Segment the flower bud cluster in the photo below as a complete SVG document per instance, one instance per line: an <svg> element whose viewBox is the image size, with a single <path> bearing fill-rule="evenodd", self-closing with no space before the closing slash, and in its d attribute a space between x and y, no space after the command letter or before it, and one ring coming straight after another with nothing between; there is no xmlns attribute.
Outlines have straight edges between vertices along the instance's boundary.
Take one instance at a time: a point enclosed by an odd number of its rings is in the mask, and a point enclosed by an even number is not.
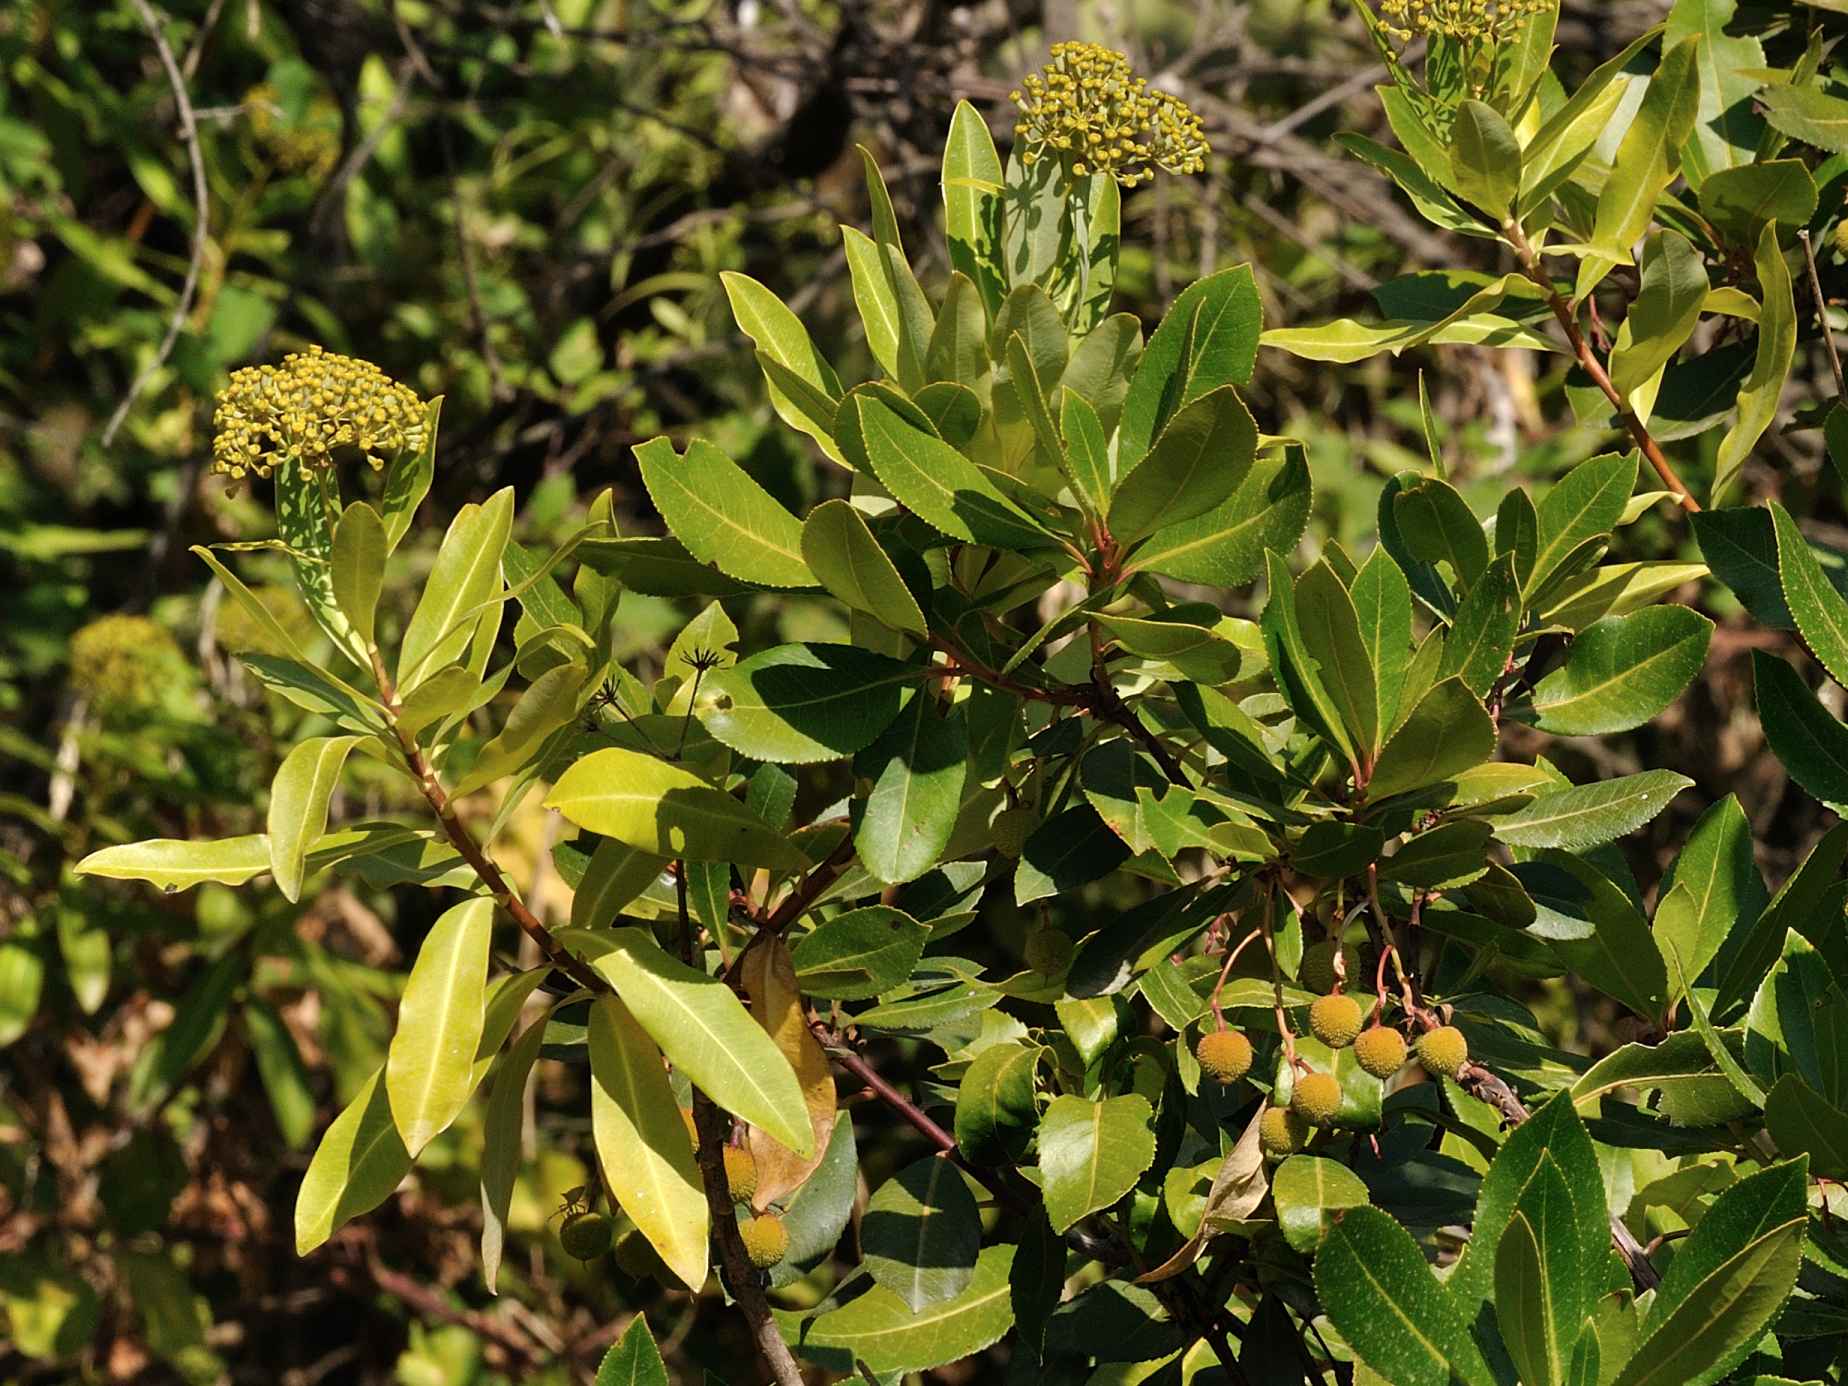
<svg viewBox="0 0 1848 1386"><path fill-rule="evenodd" d="M248 473L266 477L277 464L291 460L313 468L330 467L336 449L355 448L377 469L389 456L427 445L426 406L411 389L390 379L373 363L311 348L286 356L279 366L247 367L234 372L218 396L214 418L214 470L239 481Z"/></svg>
<svg viewBox="0 0 1848 1386"><path fill-rule="evenodd" d="M1072 177L1107 173L1127 188L1151 181L1157 169L1181 175L1202 172L1210 149L1199 118L1180 98L1149 88L1146 80L1135 75L1123 53L1090 43L1073 41L1053 45L1052 62L1009 95L1020 112L1015 134L1023 162L1030 166L1044 156L1057 159Z"/></svg>
<svg viewBox="0 0 1848 1386"><path fill-rule="evenodd" d="M1386 29L1401 42L1408 42L1415 36L1444 37L1460 43L1498 47L1509 43L1520 34L1528 17L1547 9L1546 0L1379 0L1378 11Z"/></svg>

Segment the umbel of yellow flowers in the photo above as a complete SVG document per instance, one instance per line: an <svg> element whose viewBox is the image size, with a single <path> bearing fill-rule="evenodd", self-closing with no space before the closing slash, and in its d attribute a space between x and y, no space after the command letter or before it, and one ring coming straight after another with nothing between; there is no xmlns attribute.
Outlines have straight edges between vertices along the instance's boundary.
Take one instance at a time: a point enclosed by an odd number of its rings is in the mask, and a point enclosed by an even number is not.
<svg viewBox="0 0 1848 1386"><path fill-rule="evenodd" d="M242 368L234 372L216 400L213 469L239 481L248 473L266 477L277 464L292 460L312 469L332 466L336 450L354 448L376 469L396 453L421 449L428 441L425 403L411 389L389 378L375 364L310 346L307 351L286 355L280 365Z"/></svg>
<svg viewBox="0 0 1848 1386"><path fill-rule="evenodd" d="M1023 162L1030 166L1044 156L1057 159L1072 176L1106 173L1128 188L1152 180L1156 168L1175 174L1199 173L1210 150L1197 115L1180 98L1149 88L1145 79L1135 75L1123 53L1086 42L1068 41L1052 46L1052 62L1009 95L1020 112L1015 134Z"/></svg>
<svg viewBox="0 0 1848 1386"><path fill-rule="evenodd" d="M1467 45L1500 46L1519 35L1528 16L1546 9L1546 0L1379 0L1378 10L1386 28L1401 42L1408 42L1416 35L1446 38Z"/></svg>

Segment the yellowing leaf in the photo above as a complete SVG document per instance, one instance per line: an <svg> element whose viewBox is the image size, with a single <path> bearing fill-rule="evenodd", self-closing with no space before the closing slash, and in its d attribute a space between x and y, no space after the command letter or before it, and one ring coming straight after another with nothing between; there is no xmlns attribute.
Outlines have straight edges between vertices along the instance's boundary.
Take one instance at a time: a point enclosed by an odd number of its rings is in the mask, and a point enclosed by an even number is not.
<svg viewBox="0 0 1848 1386"><path fill-rule="evenodd" d="M739 977L750 1000L752 1016L771 1038L795 1071L808 1112L814 1142L811 1154L799 1156L755 1126L749 1130L749 1146L756 1163L757 1185L752 1205L760 1211L799 1188L820 1163L826 1151L836 1118L836 1092L826 1054L809 1028L787 944L779 935L752 946L743 957Z"/></svg>

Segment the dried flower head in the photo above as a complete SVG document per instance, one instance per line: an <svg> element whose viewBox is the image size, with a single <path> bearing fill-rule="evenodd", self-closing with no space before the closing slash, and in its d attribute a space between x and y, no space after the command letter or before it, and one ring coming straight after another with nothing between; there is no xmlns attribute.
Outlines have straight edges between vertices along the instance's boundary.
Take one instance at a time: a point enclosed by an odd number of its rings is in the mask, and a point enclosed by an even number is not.
<svg viewBox="0 0 1848 1386"><path fill-rule="evenodd" d="M1446 37L1461 44L1500 47L1510 42L1521 33L1529 16L1547 9L1546 0L1379 0L1378 11L1386 29L1403 44L1415 36Z"/></svg>
<svg viewBox="0 0 1848 1386"><path fill-rule="evenodd" d="M413 390L390 379L373 363L311 348L285 357L279 366L246 367L234 372L218 396L214 420L214 470L238 480L250 473L265 477L279 463L295 461L306 467L329 468L336 449L355 448L376 469L390 456L424 447L427 441L426 407Z"/></svg>
<svg viewBox="0 0 1848 1386"><path fill-rule="evenodd" d="M91 622L74 633L69 648L71 686L102 709L148 708L156 704L183 664L178 645L165 628L146 616L113 613Z"/></svg>
<svg viewBox="0 0 1848 1386"><path fill-rule="evenodd" d="M1145 79L1135 75L1123 53L1090 43L1071 41L1053 45L1051 62L1009 95L1020 112L1014 135L1028 166L1047 156L1058 160L1072 177L1106 173L1128 188L1152 180L1157 169L1180 175L1202 172L1210 147L1198 117L1180 98L1149 88Z"/></svg>

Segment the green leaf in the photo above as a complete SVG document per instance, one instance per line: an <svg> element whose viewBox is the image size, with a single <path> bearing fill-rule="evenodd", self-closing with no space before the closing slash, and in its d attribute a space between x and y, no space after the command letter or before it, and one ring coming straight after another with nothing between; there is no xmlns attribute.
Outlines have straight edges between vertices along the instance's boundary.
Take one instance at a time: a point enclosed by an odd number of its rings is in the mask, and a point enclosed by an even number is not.
<svg viewBox="0 0 1848 1386"><path fill-rule="evenodd" d="M926 372L932 382L952 382L973 387L988 376L987 322L980 290L965 274L952 273L941 310L927 350Z"/></svg>
<svg viewBox="0 0 1848 1386"><path fill-rule="evenodd" d="M1276 1205L1279 1225L1290 1246L1300 1254L1313 1256L1337 1220L1349 1209L1365 1206L1370 1202L1367 1186L1345 1166L1331 1159L1297 1154L1283 1161L1273 1175L1272 1194Z"/></svg>
<svg viewBox="0 0 1848 1386"><path fill-rule="evenodd" d="M976 1203L956 1165L940 1154L919 1159L899 1170L873 1193L861 1218L860 1236L863 1264L876 1283L895 1293L915 1314L964 1292L973 1278L981 1241L981 1222Z"/></svg>
<svg viewBox="0 0 1848 1386"><path fill-rule="evenodd" d="M1718 984L1712 1011L1723 1016L1752 994L1775 963L1792 928L1802 934L1813 928L1836 884L1848 851L1848 824L1837 823L1816 842L1800 866L1785 881L1756 920L1729 933L1714 963Z"/></svg>
<svg viewBox="0 0 1848 1386"><path fill-rule="evenodd" d="M841 1307L814 1317L789 1335L804 1354L849 1365L856 1362L879 1374L922 1371L974 1356L1001 1339L1013 1322L1008 1275L1015 1249L1013 1245L995 1245L982 1250L969 1285L958 1295L915 1314L896 1293L880 1285Z"/></svg>
<svg viewBox="0 0 1848 1386"><path fill-rule="evenodd" d="M1848 1175L1848 1112L1820 1095L1795 1072L1787 1072L1775 1082L1764 1102L1765 1124L1780 1153L1790 1157L1804 1155L1816 1177L1840 1180Z"/></svg>
<svg viewBox="0 0 1848 1386"><path fill-rule="evenodd" d="M670 530L697 559L736 579L782 588L806 588L818 585L801 552L802 524L746 472L717 448L697 438L678 456L669 440L659 437L634 448L645 486Z"/></svg>
<svg viewBox="0 0 1848 1386"><path fill-rule="evenodd" d="M645 1316L636 1314L619 1341L608 1351L598 1368L593 1386L672 1386L665 1365L648 1327Z"/></svg>
<svg viewBox="0 0 1848 1386"><path fill-rule="evenodd" d="M1677 0L1665 25L1664 44L1670 47L1693 35L1700 40L1697 63L1700 94L1696 120L1682 151L1682 164L1690 187L1700 191L1704 205L1712 179L1737 165L1750 165L1764 134L1764 123L1753 109L1752 99L1765 83L1752 71L1766 66L1761 41L1749 34L1730 33L1737 8L1733 0Z"/></svg>
<svg viewBox="0 0 1848 1386"><path fill-rule="evenodd" d="M719 275L739 327L752 340L761 356L793 375L812 392L831 404L838 404L842 391L840 379L823 354L817 349L801 321L772 291L745 274L726 270ZM810 436L831 460L846 464L828 426L819 419L811 395L780 388L778 378L766 368L766 381L770 400L778 416L792 427Z"/></svg>
<svg viewBox="0 0 1848 1386"><path fill-rule="evenodd" d="M1466 587L1475 584L1488 563L1489 550L1482 526L1453 487L1436 477L1420 477L1396 491L1391 505L1400 537L1411 557L1425 563L1447 562L1460 583Z"/></svg>
<svg viewBox="0 0 1848 1386"><path fill-rule="evenodd" d="M1641 290L1620 328L1609 360L1611 382L1626 399L1671 360L1690 337L1700 318L1710 285L1702 256L1684 236L1674 230L1662 230L1650 238L1641 257Z"/></svg>
<svg viewBox="0 0 1848 1386"><path fill-rule="evenodd" d="M408 1152L413 1158L458 1116L472 1092L474 1063L483 1028L487 965L494 901L478 896L454 906L441 915L424 938L405 988L385 1070L386 1088L395 1122Z"/></svg>
<svg viewBox="0 0 1848 1386"><path fill-rule="evenodd" d="M1358 1357L1396 1386L1448 1386L1467 1329L1412 1237L1391 1216L1373 1207L1353 1207L1335 1217L1314 1260L1314 1282L1323 1309Z"/></svg>
<svg viewBox="0 0 1848 1386"><path fill-rule="evenodd" d="M1181 580L1234 588L1248 583L1262 570L1266 551L1288 552L1294 548L1305 530L1314 492L1306 454L1294 446L1266 459L1256 461L1231 496L1212 509L1186 522L1161 527L1129 558L1124 574L1145 570Z"/></svg>
<svg viewBox="0 0 1848 1386"><path fill-rule="evenodd" d="M1848 603L1825 576L1820 564L1789 513L1777 502L1768 505L1775 537L1777 563L1784 597L1794 622L1813 653L1838 683L1848 682Z"/></svg>
<svg viewBox="0 0 1848 1386"><path fill-rule="evenodd" d="M690 772L643 753L614 747L597 750L575 762L557 781L545 804L580 826L657 857L727 862L783 870L801 869L807 860L791 842L730 795L721 792Z"/></svg>
<svg viewBox="0 0 1848 1386"><path fill-rule="evenodd" d="M1720 510L1704 510L1689 516L1702 555L1713 572L1737 597L1757 623L1779 629L1794 629L1795 623L1784 598L1780 577L1777 541L1773 518L1769 509L1737 507Z"/></svg>
<svg viewBox="0 0 1848 1386"><path fill-rule="evenodd" d="M512 1195L521 1162L526 1092L531 1071L540 1053L550 1012L535 1017L496 1069L487 1100L480 1178L483 1224L481 1244L483 1275L490 1292L496 1292Z"/></svg>
<svg viewBox="0 0 1848 1386"><path fill-rule="evenodd" d="M1454 187L1464 198L1497 219L1506 218L1522 183L1522 153L1520 144L1506 120L1492 107L1478 100L1465 100L1456 107L1451 137L1451 168Z"/></svg>
<svg viewBox="0 0 1848 1386"><path fill-rule="evenodd" d="M597 841L583 875L573 891L570 922L573 927L598 927L610 924L625 906L641 895L667 866L665 859L608 838Z"/></svg>
<svg viewBox="0 0 1848 1386"><path fill-rule="evenodd" d="M848 395L839 422L844 435L850 430L863 445L870 469L891 494L927 524L950 537L1002 548L1030 550L1048 547L1053 541L1031 516L1007 499L981 469L940 439L907 423L878 399L857 390Z"/></svg>
<svg viewBox="0 0 1848 1386"><path fill-rule="evenodd" d="M1643 1341L1616 1378L1613 1386L1704 1386L1719 1379L1760 1338L1795 1285L1807 1221L1803 1196L1806 1170L1800 1160L1745 1177L1720 1196L1678 1250L1643 1320Z"/></svg>
<svg viewBox="0 0 1848 1386"><path fill-rule="evenodd" d="M1047 1214L1056 1232L1064 1232L1089 1213L1112 1206L1128 1192L1155 1158L1155 1136L1151 1126L1153 1114L1147 1099L1133 1094L1095 1101L1071 1095L1056 1096L1041 1118L1038 1136L1039 1169Z"/></svg>
<svg viewBox="0 0 1848 1386"><path fill-rule="evenodd" d="M1794 139L1837 154L1848 153L1848 102L1811 86L1779 85L1765 88L1758 96L1766 111L1766 119L1773 128Z"/></svg>
<svg viewBox="0 0 1848 1386"><path fill-rule="evenodd" d="M325 832L330 800L350 750L365 738L354 736L313 737L297 743L283 760L273 780L267 818L272 873L281 892L291 902L299 900L308 847Z"/></svg>
<svg viewBox="0 0 1848 1386"><path fill-rule="evenodd" d="M413 1164L394 1123L380 1068L367 1079L351 1102L326 1130L304 1176L295 1204L295 1245L298 1256L308 1255L351 1219L375 1208L395 1191Z"/></svg>
<svg viewBox="0 0 1848 1386"><path fill-rule="evenodd" d="M1663 958L1640 911L1620 887L1596 867L1574 853L1545 850L1532 861L1518 863L1513 870L1545 915L1532 931L1548 939L1559 958L1593 985L1637 1012L1658 1020L1666 1013L1668 977Z"/></svg>
<svg viewBox="0 0 1848 1386"><path fill-rule="evenodd" d="M879 259L896 312L896 375L901 388L912 393L926 383L923 363L934 325L931 311L904 253L898 226L887 188L873 155L863 146L858 146L863 165Z"/></svg>
<svg viewBox="0 0 1848 1386"><path fill-rule="evenodd" d="M990 315L998 312L1005 290L1006 277L1001 245L1003 167L984 118L966 101L959 101L954 111L944 149L941 178L951 266L979 286L982 302Z"/></svg>
<svg viewBox="0 0 1848 1386"><path fill-rule="evenodd" d="M1495 728L1480 700L1456 677L1441 680L1424 695L1381 750L1367 784L1368 797L1378 799L1439 783L1489 759L1494 754Z"/></svg>
<svg viewBox="0 0 1848 1386"><path fill-rule="evenodd" d="M1378 863L1381 878L1396 880L1415 887L1434 890L1458 887L1484 875L1490 862L1489 845L1491 830L1485 822L1473 819L1459 819L1419 833L1392 855Z"/></svg>
<svg viewBox="0 0 1848 1386"><path fill-rule="evenodd" d="M461 658L473 637L474 623L462 618L501 590L501 556L510 530L513 507L513 488L507 486L494 494L484 505L463 505L445 534L435 563L400 644L397 677L399 697L407 696L420 682Z"/></svg>
<svg viewBox="0 0 1848 1386"><path fill-rule="evenodd" d="M1294 586L1281 556L1274 552L1265 553L1270 591L1261 623L1271 666L1287 704L1337 749L1349 764L1358 767L1359 759L1335 703L1325 685L1305 641L1296 610Z"/></svg>
<svg viewBox="0 0 1848 1386"><path fill-rule="evenodd" d="M879 738L855 758L856 775L873 780L854 828L855 851L861 866L877 880L893 885L914 880L935 866L951 839L961 809L968 770L969 748L964 709L944 706L935 697L917 696Z"/></svg>
<svg viewBox="0 0 1848 1386"><path fill-rule="evenodd" d="M1718 1071L1702 1038L1690 1029L1673 1033L1659 1045L1632 1043L1620 1047L1591 1066L1578 1077L1569 1091L1573 1102L1586 1104L1622 1088L1634 1088L1641 1092L1661 1092L1666 1097L1679 1092L1697 1096L1716 1083L1731 1089Z"/></svg>
<svg viewBox="0 0 1848 1386"><path fill-rule="evenodd" d="M346 508L335 528L331 556L331 582L334 599L364 643L373 644L376 608L383 580L388 541L383 521L369 505L356 501Z"/></svg>
<svg viewBox="0 0 1848 1386"><path fill-rule="evenodd" d="M614 987L626 1008L675 1067L723 1108L765 1131L798 1156L813 1153L813 1133L800 1085L788 1060L725 983L673 959L642 930L627 927L608 933L572 930L565 936Z"/></svg>
<svg viewBox="0 0 1848 1386"><path fill-rule="evenodd" d="M1326 562L1319 562L1302 575L1295 584L1295 615L1303 646L1317 667L1316 675L1363 760L1371 757L1379 746L1382 729L1379 718L1378 693L1368 645L1363 639L1355 606L1345 586Z"/></svg>
<svg viewBox="0 0 1848 1386"><path fill-rule="evenodd" d="M983 1049L965 1071L956 1096L954 1128L959 1148L974 1161L985 1163L1016 1163L1026 1154L1039 1116L1035 1099L1035 1079L1043 1049L1036 1045L1002 1043Z"/></svg>
<svg viewBox="0 0 1848 1386"><path fill-rule="evenodd" d="M1755 246L1765 224L1773 222L1788 226L1806 226L1815 214L1819 191L1809 169L1800 159L1778 159L1719 170L1704 182L1700 191L1701 206L1710 221L1736 243Z"/></svg>
<svg viewBox="0 0 1848 1386"><path fill-rule="evenodd" d="M1143 349L1141 322L1131 313L1118 313L1109 317L1076 341L1059 382L1068 390L1079 394L1095 411L1102 432L1107 438L1117 427L1132 376ZM1067 427L1066 436L1068 446L1076 446Z"/></svg>
<svg viewBox="0 0 1848 1386"><path fill-rule="evenodd" d="M901 986L910 976L930 935L930 928L891 906L871 905L837 914L793 942L792 954L801 991L810 996L838 1000L855 1000L875 996Z"/></svg>
<svg viewBox="0 0 1848 1386"><path fill-rule="evenodd" d="M1349 589L1376 688L1377 725L1382 733L1393 728L1411 659L1412 635L1412 604L1410 587L1396 561L1383 546L1376 546L1354 577Z"/></svg>
<svg viewBox="0 0 1848 1386"><path fill-rule="evenodd" d="M286 462L274 469L273 482L279 546L288 554L298 590L311 615L338 650L364 668L368 663L365 647L334 597L332 563L335 523L338 512L338 489L330 474L297 462Z"/></svg>
<svg viewBox="0 0 1848 1386"><path fill-rule="evenodd" d="M1519 208L1523 217L1551 193L1557 182L1574 171L1581 156L1610 128L1613 117L1628 88L1628 70L1634 58L1657 37L1657 28L1647 29L1620 52L1597 67L1574 91L1560 108L1547 117L1525 148L1524 194Z"/></svg>
<svg viewBox="0 0 1848 1386"><path fill-rule="evenodd" d="M917 666L854 646L814 643L775 646L710 675L703 683L697 713L703 725L719 742L755 759L786 764L840 759L866 747L893 722L916 693L921 671Z"/></svg>
<svg viewBox="0 0 1848 1386"><path fill-rule="evenodd" d="M1596 735L1627 731L1653 719L1681 694L1703 666L1713 626L1706 618L1686 607L1663 605L1595 622L1576 637L1564 662L1534 687L1534 706L1541 730L1564 735Z"/></svg>
<svg viewBox="0 0 1848 1386"><path fill-rule="evenodd" d="M1523 1382L1536 1386L1562 1386L1569 1381L1573 1355L1599 1287L1584 1283L1575 1204L1562 1174L1552 1160L1545 1157L1524 1191L1498 1246L1495 1264L1495 1300L1498 1327ZM1595 1228L1601 1245L1607 1235L1600 1225Z"/></svg>
<svg viewBox="0 0 1848 1386"><path fill-rule="evenodd" d="M1615 840L1652 820L1675 795L1695 781L1672 771L1652 770L1591 784L1546 792L1518 811L1492 819L1498 839L1513 846L1581 851Z"/></svg>
<svg viewBox="0 0 1848 1386"><path fill-rule="evenodd" d="M1585 543L1609 534L1622 518L1623 510L1634 490L1638 465L1637 453L1602 455L1578 465L1545 493L1537 508L1537 548L1523 592L1532 599Z"/></svg>
<svg viewBox="0 0 1848 1386"><path fill-rule="evenodd" d="M1692 36L1667 49L1647 87L1639 110L1621 142L1599 198L1591 243L1610 263L1628 263L1630 248L1649 227L1658 198L1679 169L1681 147L1690 134L1699 108L1700 92L1696 61L1701 44ZM1597 271L1591 283L1602 277L1602 261L1593 257L1583 264ZM1590 288L1582 268L1579 284L1580 297Z"/></svg>
<svg viewBox="0 0 1848 1386"><path fill-rule="evenodd" d="M1495 1278L1501 1240L1532 1181L1544 1162L1555 1165L1572 1199L1579 1229L1580 1285L1601 1289L1609 1256L1604 1185L1596 1150L1570 1099L1561 1094L1534 1110L1529 1120L1514 1129L1494 1157L1481 1185L1470 1239L1446 1286L1466 1318L1475 1319L1476 1306L1488 1300Z"/></svg>
<svg viewBox="0 0 1848 1386"><path fill-rule="evenodd" d="M455 782L451 790L452 797L472 792L523 768L539 754L548 736L573 721L585 690L588 672L582 664L572 663L556 666L537 677L521 694L510 711L501 731L482 746L472 767Z"/></svg>
<svg viewBox="0 0 1848 1386"><path fill-rule="evenodd" d="M1185 404L1226 384L1245 385L1251 380L1262 321L1262 309L1251 267L1240 264L1197 281L1176 297L1140 357L1124 404L1118 444L1120 458L1142 458L1169 418Z"/></svg>
<svg viewBox="0 0 1848 1386"><path fill-rule="evenodd" d="M1120 648L1144 659L1169 664L1185 678L1214 687L1256 672L1262 666L1262 651L1238 640L1256 636L1249 623L1220 615L1216 608L1176 607L1144 618L1097 613L1095 623L1109 633Z"/></svg>
<svg viewBox="0 0 1848 1386"><path fill-rule="evenodd" d="M1473 695L1482 699L1507 670L1523 610L1513 553L1499 553L1471 586L1458 607L1444 645L1444 655L1437 671L1440 679L1456 676Z"/></svg>
<svg viewBox="0 0 1848 1386"><path fill-rule="evenodd" d="M1848 804L1848 728L1824 707L1794 668L1782 659L1764 650L1753 650L1752 661L1756 703L1767 744L1800 786L1827 804Z"/></svg>
<svg viewBox="0 0 1848 1386"><path fill-rule="evenodd" d="M886 274L884 258L876 242L856 228L844 225L841 229L854 301L863 325L868 349L887 378L896 381L899 377L899 309Z"/></svg>
<svg viewBox="0 0 1848 1386"><path fill-rule="evenodd" d="M379 510L386 529L387 553L394 552L414 521L417 510L428 493L434 474L434 461L443 397L439 396L427 403L426 444L420 451L399 453L387 467L379 503Z"/></svg>
<svg viewBox="0 0 1848 1386"><path fill-rule="evenodd" d="M1256 424L1234 389L1228 385L1197 397L1174 413L1150 451L1120 479L1110 503L1107 524L1118 545L1132 545L1159 528L1184 523L1223 504L1235 491L1251 466L1257 442Z"/></svg>
<svg viewBox="0 0 1848 1386"><path fill-rule="evenodd" d="M1101 509L1104 497L1084 488L1070 466L1063 441L1049 411L1045 390L1023 337L1017 332L1008 334L1003 355L1007 374L996 383L1006 387L1020 413L1029 423L1036 445L1036 458L1043 465L1051 468L1062 476L1081 505L1094 512Z"/></svg>
<svg viewBox="0 0 1848 1386"><path fill-rule="evenodd" d="M1796 347L1797 321L1791 276L1778 243L1777 226L1766 225L1756 247L1754 263L1761 290L1761 309L1753 367L1738 391L1736 420L1721 441L1716 462L1711 504L1720 507L1730 495L1749 456L1775 420L1780 397L1790 372Z"/></svg>
<svg viewBox="0 0 1848 1386"><path fill-rule="evenodd" d="M116 879L146 881L170 893L208 882L237 886L272 870L268 836L254 834L214 841L193 841L178 839L154 839L100 849L85 856L73 868L76 874Z"/></svg>
<svg viewBox="0 0 1848 1386"><path fill-rule="evenodd" d="M1700 978L1732 929L1749 930L1767 903L1768 896L1756 865L1750 826L1736 796L1729 795L1705 811L1687 837L1678 856L1663 880L1652 928L1664 956L1680 955L1692 978Z"/></svg>
<svg viewBox="0 0 1848 1386"><path fill-rule="evenodd" d="M706 1281L710 1213L693 1152L656 1040L646 1022L640 1024L622 1000L600 995L590 1005L588 1044L593 1136L606 1187L671 1272L695 1294ZM707 1081L687 1068L688 1076L705 1089ZM749 1027L775 1053L761 1029Z"/></svg>
<svg viewBox="0 0 1848 1386"><path fill-rule="evenodd" d="M1068 472L1076 492L1085 497L1092 512L1100 515L1107 510L1111 493L1115 484L1107 434L1097 411L1082 394L1068 386L1061 389L1060 431L1064 442Z"/></svg>

